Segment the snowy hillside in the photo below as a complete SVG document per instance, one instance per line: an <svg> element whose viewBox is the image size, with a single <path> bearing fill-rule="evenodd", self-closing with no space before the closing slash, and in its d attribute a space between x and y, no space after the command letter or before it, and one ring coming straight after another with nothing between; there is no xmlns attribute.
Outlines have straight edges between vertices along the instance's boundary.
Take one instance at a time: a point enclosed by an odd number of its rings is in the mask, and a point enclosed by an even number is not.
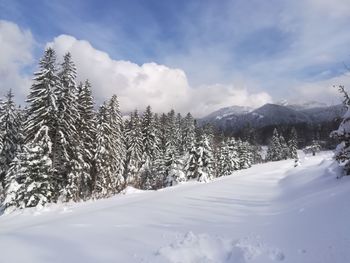
<svg viewBox="0 0 350 263"><path fill-rule="evenodd" d="M225 107L211 113L204 118L204 119L208 121L213 120L219 120L223 118L228 117L239 116L248 113L253 110L252 108L244 106L231 106L229 107Z"/></svg>
<svg viewBox="0 0 350 263"><path fill-rule="evenodd" d="M309 122L308 116L298 111L289 108L274 104L266 104L252 112L251 117L249 121L251 122L255 122L257 127L260 127L270 125L279 124L296 123Z"/></svg>
<svg viewBox="0 0 350 263"><path fill-rule="evenodd" d="M340 169L331 159L332 153L323 151L318 157L301 157L302 165L294 169L292 160L256 165L249 169L239 171L228 177L222 177L206 184L196 183L189 183L157 191L142 192L129 188L126 195L119 195L114 198L77 204L54 205L44 210L27 209L0 217L0 262L12 263L25 262L85 262L219 262L243 263L248 262L279 262L317 263L321 262L338 263L350 262L350 228L348 227L350 214L350 178L335 179Z"/></svg>
<svg viewBox="0 0 350 263"><path fill-rule="evenodd" d="M276 104L284 106L286 106L295 110L304 110L318 108L325 108L329 106L325 103L320 102L316 101L312 101L300 102L296 102L284 100L282 101L276 103Z"/></svg>
<svg viewBox="0 0 350 263"><path fill-rule="evenodd" d="M303 123L316 124L324 122L330 122L340 118L344 115L345 111L344 106L340 104L338 105L328 106L321 103L309 102L310 103L285 105L283 103L271 104L266 104L257 109L251 110L231 112L231 111L225 109L230 109L230 107L221 109L208 115L208 116L199 120L200 123L207 123L209 122L219 127L229 127L233 130L236 131L248 126L255 128L260 128L272 125L276 125L291 124L291 125Z"/></svg>

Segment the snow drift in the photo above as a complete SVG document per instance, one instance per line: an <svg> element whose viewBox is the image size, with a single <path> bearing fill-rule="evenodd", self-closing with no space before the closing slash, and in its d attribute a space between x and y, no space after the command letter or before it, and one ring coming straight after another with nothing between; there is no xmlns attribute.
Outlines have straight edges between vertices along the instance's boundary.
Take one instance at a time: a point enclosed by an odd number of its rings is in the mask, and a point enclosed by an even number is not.
<svg viewBox="0 0 350 263"><path fill-rule="evenodd" d="M0 217L0 262L82 262L86 263L93 262L213 262L222 263L270 262L317 263L321 262L338 263L350 262L350 230L349 225L350 207L348 203L350 196L350 177L337 178L340 172L338 165L333 162L331 152L324 152L317 156L301 156L301 166L294 168L294 162L290 160L256 165L249 169L236 172L230 176L219 178L207 184L192 182L156 191L136 191L130 188L124 194L108 199L76 204L52 205L42 209L25 209Z"/></svg>

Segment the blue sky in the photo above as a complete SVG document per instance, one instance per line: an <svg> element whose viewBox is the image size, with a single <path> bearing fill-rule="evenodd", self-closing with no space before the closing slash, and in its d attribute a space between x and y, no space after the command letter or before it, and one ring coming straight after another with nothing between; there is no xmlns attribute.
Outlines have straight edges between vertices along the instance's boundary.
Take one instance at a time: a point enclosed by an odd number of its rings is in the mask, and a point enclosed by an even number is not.
<svg viewBox="0 0 350 263"><path fill-rule="evenodd" d="M39 58L46 44L62 34L72 36L78 40L87 40L95 49L106 52L113 60L127 60L139 65L152 62L172 68L179 68L184 71L192 89L201 89L215 85L226 85L246 89L251 93L267 92L274 101L285 98L293 100L304 96L305 100L314 99L324 101L336 93L328 88L334 84L348 84L343 63L350 64L350 5L347 0L294 0L270 0L266 1L252 0L213 1L207 0L179 0L175 1L163 0L126 0L108 1L85 0L38 1L0 0L0 19L14 23L22 30L29 30L35 41L33 55L34 59Z"/></svg>

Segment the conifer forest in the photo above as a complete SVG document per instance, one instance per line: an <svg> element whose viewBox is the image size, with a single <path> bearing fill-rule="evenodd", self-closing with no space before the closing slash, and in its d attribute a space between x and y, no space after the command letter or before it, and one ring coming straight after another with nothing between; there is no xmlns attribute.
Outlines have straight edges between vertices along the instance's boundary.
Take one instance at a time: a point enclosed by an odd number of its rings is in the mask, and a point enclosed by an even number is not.
<svg viewBox="0 0 350 263"><path fill-rule="evenodd" d="M185 117L173 110L167 113L153 113L150 105L142 112L137 110L124 117L119 106L117 93L97 107L91 89L92 84L88 81L76 83L77 70L72 57L68 52L60 61L56 56L55 50L47 48L39 62L38 71L34 73L33 82L27 98L25 108L21 108L16 105L11 89L1 103L1 151L0 155L1 169L1 198L4 209L8 211L29 207L43 206L47 203L66 202L72 201L77 202L92 199L107 198L120 192L128 186L146 190L156 190L190 180L205 182L221 176L230 175L233 171L248 168L253 164L262 162L261 147L250 142L224 136L209 125L198 126L190 112ZM266 161L276 161L290 158L297 159L297 134L293 128L288 143L275 129L266 157Z"/></svg>

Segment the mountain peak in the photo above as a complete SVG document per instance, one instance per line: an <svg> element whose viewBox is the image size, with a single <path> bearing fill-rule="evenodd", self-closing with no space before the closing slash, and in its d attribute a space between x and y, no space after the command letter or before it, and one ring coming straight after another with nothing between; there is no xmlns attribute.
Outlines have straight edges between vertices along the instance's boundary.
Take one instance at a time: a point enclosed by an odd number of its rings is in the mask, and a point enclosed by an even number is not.
<svg viewBox="0 0 350 263"><path fill-rule="evenodd" d="M303 110L315 108L322 108L330 106L325 103L317 101L312 100L308 101L294 101L282 100L280 101L275 103L275 104L288 107L293 109L296 110Z"/></svg>

